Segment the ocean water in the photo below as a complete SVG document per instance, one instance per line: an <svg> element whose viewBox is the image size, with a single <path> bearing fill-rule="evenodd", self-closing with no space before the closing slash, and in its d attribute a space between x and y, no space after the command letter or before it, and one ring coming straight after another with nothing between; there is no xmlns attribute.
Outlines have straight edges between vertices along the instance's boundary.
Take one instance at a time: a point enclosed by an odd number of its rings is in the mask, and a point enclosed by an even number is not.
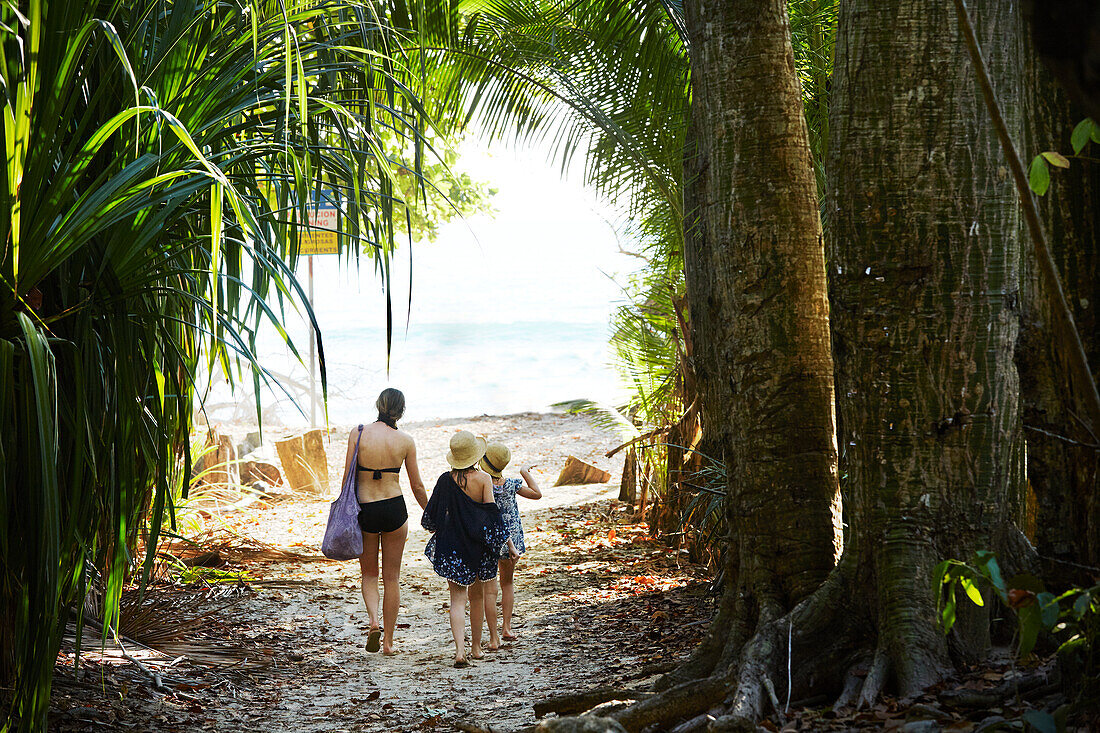
<svg viewBox="0 0 1100 733"><path fill-rule="evenodd" d="M328 370L328 423L344 425L375 419L374 400L383 387L394 386L406 393L406 420L412 421L548 410L553 402L583 398L615 403L624 395L613 367L608 340L609 323L543 321L415 324L394 332L387 375L384 327L357 325L342 317L335 327L327 328L322 317L322 339ZM308 372L276 337L265 333L258 348L261 364L278 375L292 397L265 387L261 390L264 425L300 427L310 423ZM252 391L239 387L232 393L224 383L213 387L206 404L210 422L256 422ZM304 332L291 333L304 359L308 359ZM317 405L317 424L324 424L323 406ZM321 385L318 372L316 388L320 402Z"/></svg>

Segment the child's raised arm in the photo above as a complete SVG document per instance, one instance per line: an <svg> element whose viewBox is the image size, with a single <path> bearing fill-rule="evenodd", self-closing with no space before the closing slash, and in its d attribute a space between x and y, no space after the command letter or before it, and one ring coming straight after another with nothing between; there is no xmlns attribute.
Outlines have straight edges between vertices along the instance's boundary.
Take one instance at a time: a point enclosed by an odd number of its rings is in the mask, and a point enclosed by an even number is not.
<svg viewBox="0 0 1100 733"><path fill-rule="evenodd" d="M534 500L541 499L542 494L537 484L530 473L530 470L534 468L536 464L520 468L520 474L527 485L518 489L517 494L526 498Z"/></svg>

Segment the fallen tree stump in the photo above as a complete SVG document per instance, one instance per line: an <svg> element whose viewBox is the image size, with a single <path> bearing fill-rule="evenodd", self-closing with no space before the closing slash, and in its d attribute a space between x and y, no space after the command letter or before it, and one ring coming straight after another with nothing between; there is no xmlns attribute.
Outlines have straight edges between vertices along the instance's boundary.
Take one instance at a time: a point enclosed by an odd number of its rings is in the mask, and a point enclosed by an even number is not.
<svg viewBox="0 0 1100 733"><path fill-rule="evenodd" d="M232 440L228 435L220 435L215 428L208 428L205 443L207 450L195 462L192 468L192 475L198 485L234 486L240 483L237 461L237 452Z"/></svg>
<svg viewBox="0 0 1100 733"><path fill-rule="evenodd" d="M610 473L584 462L573 456L569 456L554 486L582 485L609 482L611 477Z"/></svg>
<svg viewBox="0 0 1100 733"><path fill-rule="evenodd" d="M560 695L544 699L534 704L535 717L540 718L549 713L555 713L559 715L568 715L587 711L602 703L612 700L641 700L653 696L651 692L634 690L606 686L583 692Z"/></svg>
<svg viewBox="0 0 1100 733"><path fill-rule="evenodd" d="M275 442L275 444L287 483L293 490L314 493L324 493L327 489L329 480L327 458L323 442L323 430L315 429L302 434L290 436Z"/></svg>

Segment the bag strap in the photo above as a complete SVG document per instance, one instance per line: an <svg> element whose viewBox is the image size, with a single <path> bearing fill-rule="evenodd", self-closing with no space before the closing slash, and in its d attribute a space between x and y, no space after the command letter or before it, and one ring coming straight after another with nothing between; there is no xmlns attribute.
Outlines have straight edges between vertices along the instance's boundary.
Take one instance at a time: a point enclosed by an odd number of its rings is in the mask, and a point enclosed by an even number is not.
<svg viewBox="0 0 1100 733"><path fill-rule="evenodd" d="M358 455L364 424L358 425L358 433L355 452L353 457L354 463L349 474L347 485L341 490L344 491L349 488L354 492L356 491L358 472Z"/></svg>

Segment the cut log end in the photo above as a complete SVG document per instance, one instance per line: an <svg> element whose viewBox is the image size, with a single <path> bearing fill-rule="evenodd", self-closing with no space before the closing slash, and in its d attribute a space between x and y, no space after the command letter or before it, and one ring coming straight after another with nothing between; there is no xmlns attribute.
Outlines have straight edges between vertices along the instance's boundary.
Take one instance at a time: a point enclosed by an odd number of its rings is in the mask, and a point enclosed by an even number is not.
<svg viewBox="0 0 1100 733"><path fill-rule="evenodd" d="M611 474L606 471L585 462L573 456L569 455L554 486L583 485L610 482Z"/></svg>

